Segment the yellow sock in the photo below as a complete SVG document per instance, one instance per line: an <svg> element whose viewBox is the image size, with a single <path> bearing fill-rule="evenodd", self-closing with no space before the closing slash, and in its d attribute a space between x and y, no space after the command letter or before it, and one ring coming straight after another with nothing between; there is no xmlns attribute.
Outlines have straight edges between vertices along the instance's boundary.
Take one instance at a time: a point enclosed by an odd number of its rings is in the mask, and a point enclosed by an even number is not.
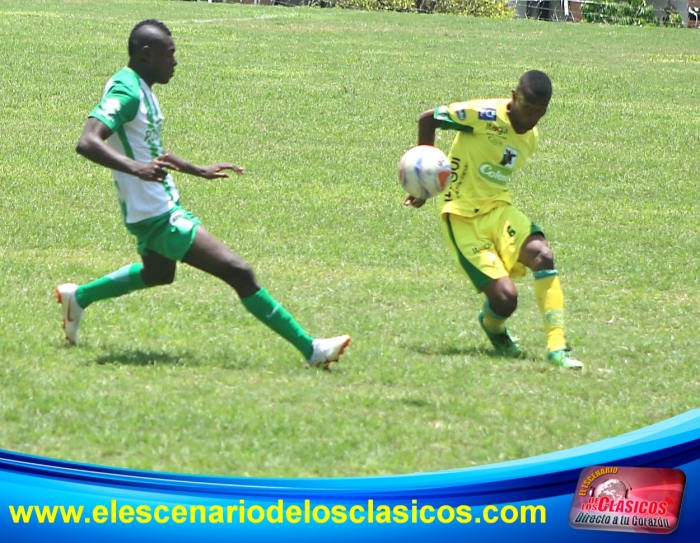
<svg viewBox="0 0 700 543"><path fill-rule="evenodd" d="M506 319L493 312L487 299L483 305L483 326L490 332L496 334L501 333L505 331L505 323Z"/></svg>
<svg viewBox="0 0 700 543"><path fill-rule="evenodd" d="M548 352L560 350L566 348L566 342L564 326L564 307L563 294L557 272L556 270L541 270L534 273L534 284L537 303L543 317L547 341L547 348Z"/></svg>

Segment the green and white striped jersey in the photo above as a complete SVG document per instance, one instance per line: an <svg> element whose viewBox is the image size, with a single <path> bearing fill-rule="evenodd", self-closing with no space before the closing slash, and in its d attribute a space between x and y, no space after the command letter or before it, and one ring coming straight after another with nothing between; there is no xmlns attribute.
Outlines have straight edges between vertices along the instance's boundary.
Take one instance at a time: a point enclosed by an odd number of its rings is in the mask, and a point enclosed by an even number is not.
<svg viewBox="0 0 700 543"><path fill-rule="evenodd" d="M114 133L105 141L110 147L136 161L147 163L162 155L164 151L161 140L162 125L164 119L158 101L148 85L130 68L126 67L119 71L107 82L102 99L89 115L103 122ZM171 174L167 175L163 182L150 182L122 172L112 170L124 218L125 223L135 223L164 214L171 210L180 199Z"/></svg>

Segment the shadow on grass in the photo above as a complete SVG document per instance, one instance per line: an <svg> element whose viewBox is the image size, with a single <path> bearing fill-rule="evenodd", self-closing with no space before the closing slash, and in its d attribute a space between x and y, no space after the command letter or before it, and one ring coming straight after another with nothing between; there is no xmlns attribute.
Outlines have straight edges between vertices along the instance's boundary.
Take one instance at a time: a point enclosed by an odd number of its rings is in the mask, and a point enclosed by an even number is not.
<svg viewBox="0 0 700 543"><path fill-rule="evenodd" d="M408 344L404 347L419 354L428 355L451 356L480 356L488 353L489 352L473 346L467 347L457 347L453 345L436 345L414 344Z"/></svg>
<svg viewBox="0 0 700 543"><path fill-rule="evenodd" d="M404 346L408 349L417 353L425 355L442 356L461 356L474 357L487 356L491 358L495 358L509 360L531 361L539 359L525 353L525 357L518 359L507 358L500 354L494 349L486 349L473 346L467 347L459 347L448 345L429 346L425 345L414 344Z"/></svg>
<svg viewBox="0 0 700 543"><path fill-rule="evenodd" d="M156 352L145 351L138 349L118 351L112 351L108 353L97 357L93 363L100 365L113 364L139 366L145 366L161 364L174 365L199 365L198 359L190 353L178 353Z"/></svg>
<svg viewBox="0 0 700 543"><path fill-rule="evenodd" d="M433 403L425 400L412 398L402 399L398 401L403 404L411 407L415 407L420 408L433 406Z"/></svg>

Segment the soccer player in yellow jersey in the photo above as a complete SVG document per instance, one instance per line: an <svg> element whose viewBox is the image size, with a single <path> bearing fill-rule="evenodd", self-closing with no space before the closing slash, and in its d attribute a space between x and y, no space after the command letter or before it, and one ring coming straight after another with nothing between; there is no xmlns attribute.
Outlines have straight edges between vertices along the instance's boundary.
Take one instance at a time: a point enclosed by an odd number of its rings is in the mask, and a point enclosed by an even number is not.
<svg viewBox="0 0 700 543"><path fill-rule="evenodd" d="M512 175L521 168L536 149L538 140L537 123L546 113L552 94L551 79L542 71L532 70L522 76L510 99L477 100L455 103L424 112L419 118L419 145L434 145L436 129L457 130L449 155L452 171L449 188L441 195L441 219L443 235L452 253L477 290L485 294L486 300L478 316L479 323L496 350L506 356L521 357L524 351L510 334L505 322L517 308L517 291L511 278L524 277L527 267L533 271L537 303L543 317L547 341L548 360L555 365L567 368L582 368L583 364L570 356L565 335L563 295L552 252L540 228L514 205L510 183ZM403 204L419 208L426 202L409 195Z"/></svg>

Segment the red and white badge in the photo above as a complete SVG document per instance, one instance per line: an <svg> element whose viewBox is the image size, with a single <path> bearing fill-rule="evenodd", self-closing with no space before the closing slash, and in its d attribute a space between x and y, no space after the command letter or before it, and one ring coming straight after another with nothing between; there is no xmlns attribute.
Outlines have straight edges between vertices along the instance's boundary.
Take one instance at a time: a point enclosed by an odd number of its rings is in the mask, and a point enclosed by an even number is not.
<svg viewBox="0 0 700 543"><path fill-rule="evenodd" d="M687 477L681 470L666 468L651 468L604 466L587 467L581 472L569 515L569 523L573 528L626 532L665 534L672 532L677 526Z"/></svg>

